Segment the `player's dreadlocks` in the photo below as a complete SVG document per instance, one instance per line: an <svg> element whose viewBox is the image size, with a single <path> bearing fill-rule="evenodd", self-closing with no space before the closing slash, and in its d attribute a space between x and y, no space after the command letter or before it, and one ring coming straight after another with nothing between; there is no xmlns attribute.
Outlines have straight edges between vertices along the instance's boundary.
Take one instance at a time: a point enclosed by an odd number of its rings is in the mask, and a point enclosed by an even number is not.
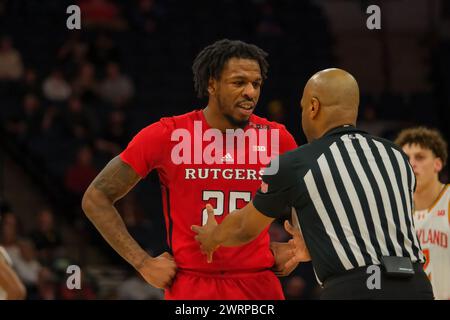
<svg viewBox="0 0 450 320"><path fill-rule="evenodd" d="M192 67L194 76L194 83L195 89L199 98L208 96L208 82L211 76L212 78L219 79L225 65L228 60L232 58L238 58L256 60L259 64L263 80L267 79L268 66L268 62L266 61L267 53L255 45L246 43L238 40L233 40L223 39L212 44L203 49L197 56L195 59Z"/></svg>

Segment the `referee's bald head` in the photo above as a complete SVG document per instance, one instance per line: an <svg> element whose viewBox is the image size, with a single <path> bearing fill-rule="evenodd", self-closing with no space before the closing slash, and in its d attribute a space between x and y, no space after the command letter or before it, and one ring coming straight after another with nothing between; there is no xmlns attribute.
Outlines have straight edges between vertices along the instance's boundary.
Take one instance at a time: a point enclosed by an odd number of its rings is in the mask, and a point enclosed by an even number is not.
<svg viewBox="0 0 450 320"><path fill-rule="evenodd" d="M302 127L309 142L318 138L331 128L346 124L351 124L355 125L358 112L359 100L359 88L356 80L351 74L344 70L335 68L319 71L310 78L305 86L301 103L302 109Z"/></svg>

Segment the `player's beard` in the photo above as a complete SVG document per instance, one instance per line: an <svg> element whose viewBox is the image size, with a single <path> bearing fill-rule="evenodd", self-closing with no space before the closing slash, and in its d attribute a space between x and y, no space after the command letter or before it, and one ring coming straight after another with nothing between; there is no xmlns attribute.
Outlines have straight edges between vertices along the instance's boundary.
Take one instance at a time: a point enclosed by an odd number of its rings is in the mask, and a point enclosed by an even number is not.
<svg viewBox="0 0 450 320"><path fill-rule="evenodd" d="M219 95L217 101L218 99L218 105L219 109L222 114L228 121L233 127L244 129L247 126L249 122L249 118L245 120L239 120L233 117L231 114L227 113L226 103L223 102L220 95Z"/></svg>
<svg viewBox="0 0 450 320"><path fill-rule="evenodd" d="M249 119L245 120L241 120L241 121L236 119L232 116L228 114L224 114L225 118L235 127L243 129L248 125L249 121Z"/></svg>

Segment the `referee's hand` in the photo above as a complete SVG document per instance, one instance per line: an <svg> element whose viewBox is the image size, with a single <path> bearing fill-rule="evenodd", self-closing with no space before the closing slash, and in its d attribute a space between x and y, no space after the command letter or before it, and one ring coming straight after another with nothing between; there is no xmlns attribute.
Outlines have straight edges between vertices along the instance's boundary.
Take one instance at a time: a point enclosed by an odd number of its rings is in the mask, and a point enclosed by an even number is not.
<svg viewBox="0 0 450 320"><path fill-rule="evenodd" d="M292 258L286 262L285 267L288 270L297 265L297 263L310 261L311 259L310 255L305 243L302 235L299 229L292 226L287 219L284 224L285 230L293 237L288 243L292 246L291 253Z"/></svg>

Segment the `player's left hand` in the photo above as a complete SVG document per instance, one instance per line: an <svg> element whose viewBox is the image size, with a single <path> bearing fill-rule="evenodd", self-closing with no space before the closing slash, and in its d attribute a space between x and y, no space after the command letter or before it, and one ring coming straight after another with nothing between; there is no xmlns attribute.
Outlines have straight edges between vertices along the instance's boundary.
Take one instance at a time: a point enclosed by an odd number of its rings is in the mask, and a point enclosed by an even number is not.
<svg viewBox="0 0 450 320"><path fill-rule="evenodd" d="M214 231L218 224L215 218L214 211L213 207L208 203L206 206L208 217L206 224L202 226L195 225L191 226L191 230L197 233L195 240L199 242L202 253L207 254L207 262L212 263L213 253L219 246L213 239L213 235Z"/></svg>
<svg viewBox="0 0 450 320"><path fill-rule="evenodd" d="M272 271L279 277L283 277L287 276L298 266L299 262L291 263L287 269L286 266L287 262L294 258L293 250L296 249L292 243L284 242L270 242L270 248L273 254L275 259L275 263L273 267L272 266Z"/></svg>
<svg viewBox="0 0 450 320"><path fill-rule="evenodd" d="M288 242L292 247L292 258L286 262L285 267L287 269L291 269L294 265L294 268L299 264L297 263L311 261L311 257L308 248L307 248L303 237L300 230L298 228L294 227L290 224L288 220L286 220L284 226L285 224L285 229L293 238Z"/></svg>

